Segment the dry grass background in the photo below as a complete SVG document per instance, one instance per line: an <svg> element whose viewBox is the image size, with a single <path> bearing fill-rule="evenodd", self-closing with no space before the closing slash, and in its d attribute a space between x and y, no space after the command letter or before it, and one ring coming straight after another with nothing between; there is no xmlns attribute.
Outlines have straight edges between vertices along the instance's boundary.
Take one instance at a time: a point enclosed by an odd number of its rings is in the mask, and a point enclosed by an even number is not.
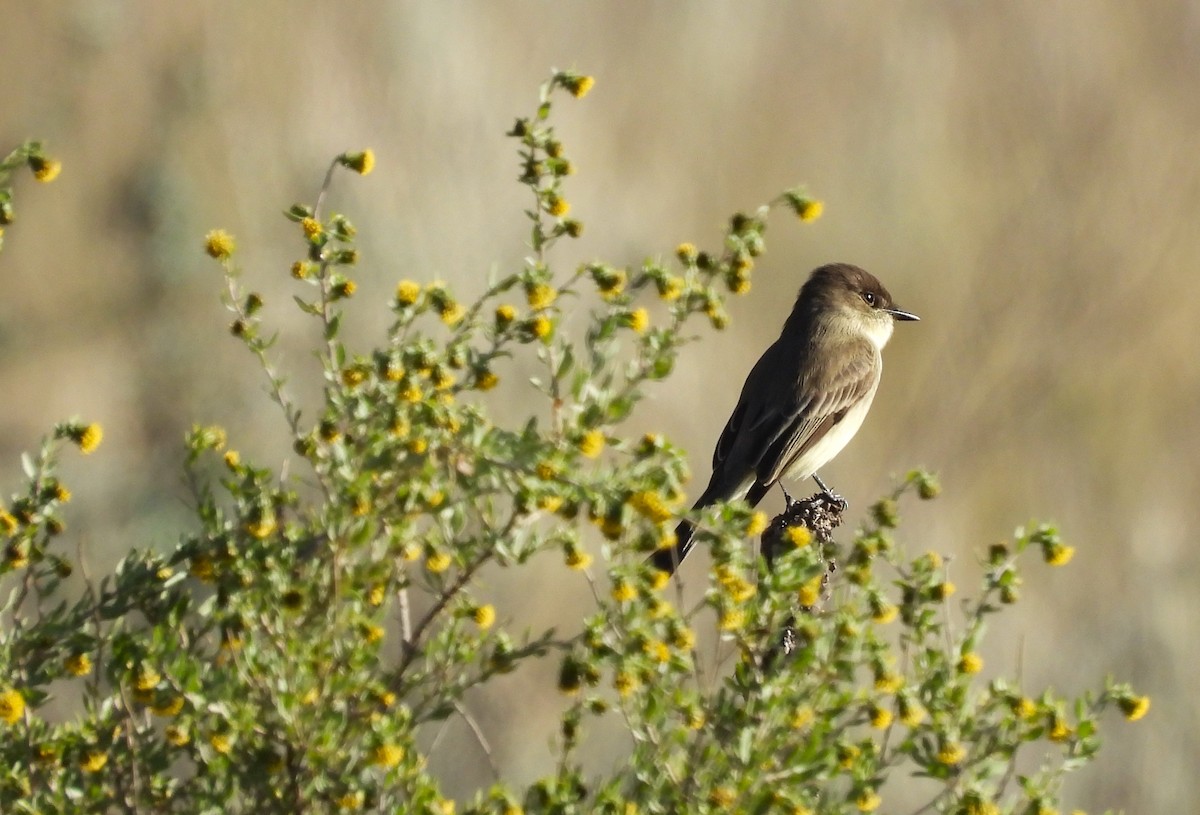
<svg viewBox="0 0 1200 815"><path fill-rule="evenodd" d="M599 83L586 101L560 104L558 127L579 172L566 189L587 233L558 254L564 268L595 257L631 264L685 240L713 246L725 217L801 180L826 201L826 215L812 227L777 218L749 295L733 303L731 329L689 349L672 384L657 390L639 422L663 430L694 453L697 481L746 369L775 335L806 270L828 260L850 260L876 272L924 322L897 330L875 411L857 440L825 474L859 511L909 466L925 465L943 474L944 499L907 510L902 536L913 546L953 554L959 585L969 586L979 549L1032 518L1057 520L1079 552L1067 570L1033 570L1022 601L993 631L988 667L1075 692L1109 671L1154 697L1152 713L1137 726L1109 720L1100 761L1070 782L1071 794L1091 811L1111 804L1135 813L1200 811L1194 776L1200 754L1198 489L1200 374L1196 333L1200 255L1200 3L1187 0L777 4L305 3L7 3L0 10L0 142L40 136L66 167L55 185L23 189L0 263L1 484L16 486L18 452L32 448L54 420L76 414L105 425L102 451L67 472L76 497L74 529L105 562L126 546L170 545L188 523L178 479L182 432L195 420L225 424L246 457L277 462L287 445L253 362L225 333L218 271L199 249L205 230L222 225L238 235L247 272L285 334L282 355L299 372L311 371L311 327L292 315L287 269L300 244L278 210L313 196L326 160L341 150L373 146L380 164L369 178L338 181L334 202L359 225L365 259L353 311L363 343L376 336L395 279L440 277L467 291L478 290L489 267L516 268L526 235L513 146L502 135L553 65L594 73ZM524 779L542 766L556 703L548 684L479 711L507 772ZM586 590L547 563L543 589L515 586L501 612L570 619ZM453 736L435 759L464 791L488 779L468 740Z"/></svg>

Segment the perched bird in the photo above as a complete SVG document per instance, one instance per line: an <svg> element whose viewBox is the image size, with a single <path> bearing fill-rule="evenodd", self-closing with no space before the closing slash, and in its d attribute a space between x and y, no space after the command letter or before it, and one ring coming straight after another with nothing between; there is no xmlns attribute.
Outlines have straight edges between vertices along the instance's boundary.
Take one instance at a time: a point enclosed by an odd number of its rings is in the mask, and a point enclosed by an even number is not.
<svg viewBox="0 0 1200 815"><path fill-rule="evenodd" d="M829 493L816 471L836 456L857 432L867 414L880 381L882 366L881 351L892 334L895 320L920 320L917 316L896 307L888 290L871 274L851 264L835 263L816 268L802 288L779 337L763 354L746 378L737 404L715 447L711 480L693 509L744 497L752 507L785 475L802 480L812 476L824 492ZM674 546L655 552L649 560L656 568L672 574L691 549L695 525L686 520L678 524Z"/></svg>

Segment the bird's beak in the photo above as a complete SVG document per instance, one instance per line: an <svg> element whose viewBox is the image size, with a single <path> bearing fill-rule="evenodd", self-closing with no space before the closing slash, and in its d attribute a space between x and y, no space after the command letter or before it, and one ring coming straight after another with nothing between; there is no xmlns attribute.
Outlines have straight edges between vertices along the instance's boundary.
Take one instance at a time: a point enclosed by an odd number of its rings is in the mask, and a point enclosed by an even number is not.
<svg viewBox="0 0 1200 815"><path fill-rule="evenodd" d="M895 308L880 309L890 314L897 320L910 321L920 321L920 318L915 314Z"/></svg>

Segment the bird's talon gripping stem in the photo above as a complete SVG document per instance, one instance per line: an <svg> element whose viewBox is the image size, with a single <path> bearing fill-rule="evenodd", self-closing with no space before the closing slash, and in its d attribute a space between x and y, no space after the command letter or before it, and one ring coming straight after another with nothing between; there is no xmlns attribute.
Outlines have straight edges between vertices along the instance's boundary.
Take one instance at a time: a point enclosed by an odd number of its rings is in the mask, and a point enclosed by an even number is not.
<svg viewBox="0 0 1200 815"><path fill-rule="evenodd" d="M816 482L821 490L824 497L831 503L839 507L839 511L844 512L848 506L848 502L839 494L835 493L829 489L825 483L814 473L812 477Z"/></svg>

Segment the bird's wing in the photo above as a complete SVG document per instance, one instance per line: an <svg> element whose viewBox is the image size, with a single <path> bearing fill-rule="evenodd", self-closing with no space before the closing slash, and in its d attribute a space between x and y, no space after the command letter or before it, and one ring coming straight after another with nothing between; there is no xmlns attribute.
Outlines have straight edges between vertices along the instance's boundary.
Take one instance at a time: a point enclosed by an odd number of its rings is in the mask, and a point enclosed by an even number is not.
<svg viewBox="0 0 1200 815"><path fill-rule="evenodd" d="M878 352L869 342L862 342L843 355L844 363L817 379L802 381L796 391L796 399L790 404L779 405L779 409L761 417L759 424L771 427L774 431L755 467L758 482L767 485L773 484L787 472L795 461L820 441L845 415L848 410L873 393L879 379Z"/></svg>

